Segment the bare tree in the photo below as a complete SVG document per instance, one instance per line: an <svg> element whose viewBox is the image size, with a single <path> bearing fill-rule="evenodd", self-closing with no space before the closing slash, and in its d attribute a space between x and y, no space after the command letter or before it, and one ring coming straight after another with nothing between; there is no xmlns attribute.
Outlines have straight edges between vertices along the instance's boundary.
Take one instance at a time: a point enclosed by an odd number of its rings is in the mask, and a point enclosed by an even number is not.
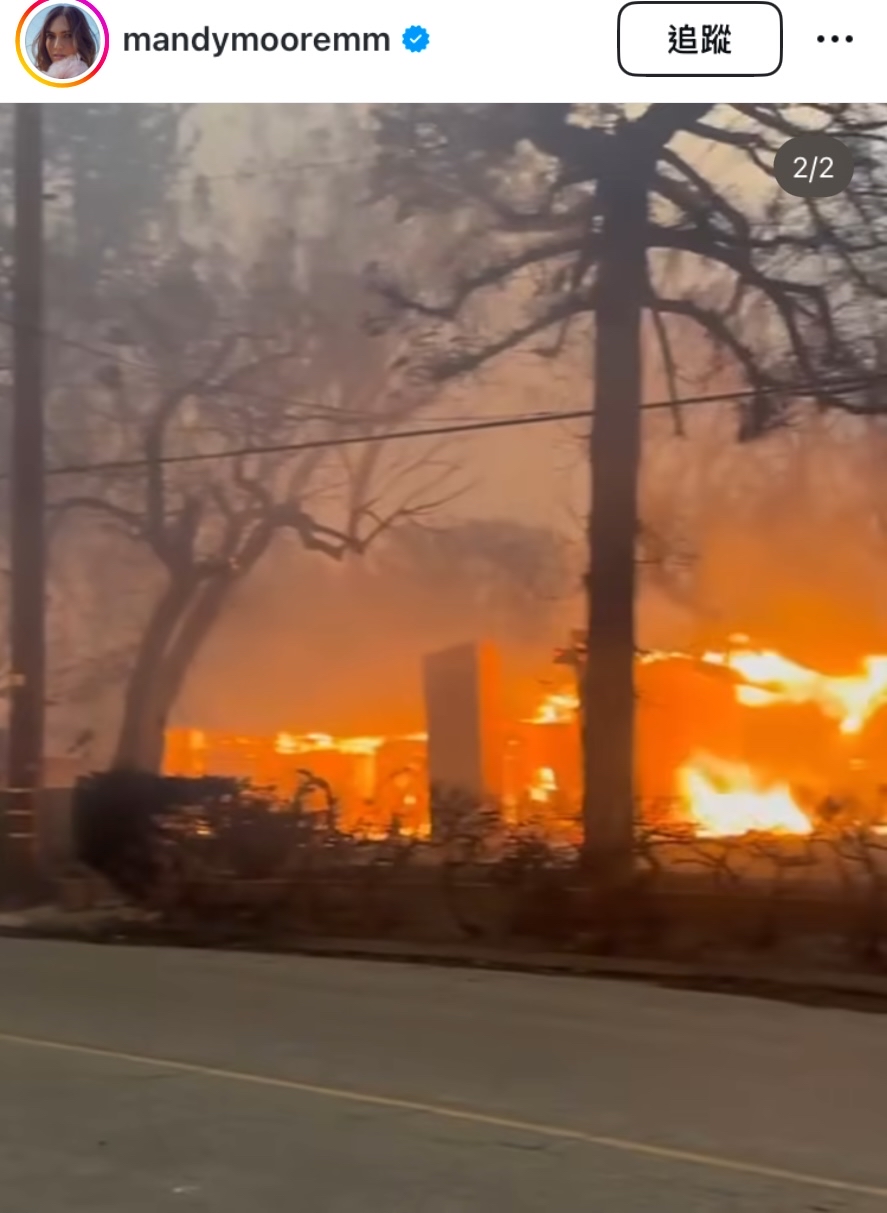
<svg viewBox="0 0 887 1213"><path fill-rule="evenodd" d="M361 334L353 284L327 267L295 283L289 237L272 242L244 281L232 274L225 258L199 259L184 245L141 270L135 290L119 288L114 301L115 320L102 347L72 352L93 365L66 406L77 405L82 422L77 431L67 430L58 454L68 465L101 468L55 480L53 512L68 518L86 512L142 547L159 574L127 680L123 715L115 750L115 765L157 770L162 759L164 728L194 658L225 607L235 586L250 574L280 532L291 532L304 548L337 560L360 553L397 522L428 511L446 470L376 441L337 448L343 437L377 439L427 403L429 393L398 391L391 343L380 344Z"/></svg>
<svg viewBox="0 0 887 1213"><path fill-rule="evenodd" d="M422 320L432 352L423 369L437 380L473 372L501 354L528 346L548 357L593 345L594 417L589 450L593 481L588 536L592 560L588 581L589 657L585 673L585 827L587 852L615 872L630 862L633 815L633 749L637 503L645 350L669 386L675 419L680 424L679 398L716 373L741 395L739 435L751 439L784 420L801 383L823 404L867 409L876 403L870 394L841 390L876 358L871 316L883 297L884 187L879 167L887 109L857 106L714 105L698 104L645 106L499 105L385 107L379 111L379 193L396 199L403 217L459 215L460 242L410 276L374 273L374 284L390 305L390 316ZM853 183L842 199L799 201L780 194L773 181L773 154L788 138L824 127L851 146L857 166ZM687 336L701 333L711 354L708 366L681 367Z"/></svg>

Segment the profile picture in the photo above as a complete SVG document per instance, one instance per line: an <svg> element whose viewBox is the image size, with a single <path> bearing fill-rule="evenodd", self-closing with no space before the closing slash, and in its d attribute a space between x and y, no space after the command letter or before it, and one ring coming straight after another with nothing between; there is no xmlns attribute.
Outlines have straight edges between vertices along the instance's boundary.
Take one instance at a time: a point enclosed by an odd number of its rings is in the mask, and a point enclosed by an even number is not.
<svg viewBox="0 0 887 1213"><path fill-rule="evenodd" d="M50 86L71 87L85 82L96 74L105 61L109 42L107 25L98 9L86 0L63 4L40 0L28 9L20 21L18 32L18 54L23 65L31 76Z"/></svg>

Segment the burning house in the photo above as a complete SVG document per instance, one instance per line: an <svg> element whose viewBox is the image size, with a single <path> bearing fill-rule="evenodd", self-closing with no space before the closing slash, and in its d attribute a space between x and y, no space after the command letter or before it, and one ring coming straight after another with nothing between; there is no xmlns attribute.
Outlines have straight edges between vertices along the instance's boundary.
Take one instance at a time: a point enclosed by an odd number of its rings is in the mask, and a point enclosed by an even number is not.
<svg viewBox="0 0 887 1213"><path fill-rule="evenodd" d="M864 657L856 670L833 676L805 667L772 650L755 648L746 637L733 637L729 648L692 656L651 654L643 661L639 677L639 757L642 794L645 776L670 779L678 811L699 834L732 835L757 830L803 834L811 831L821 816L840 807L858 817L879 818L883 787L887 782L887 759L880 741L887 723L887 657ZM667 711L675 716L666 728L663 718ZM675 695L679 679L684 693Z"/></svg>
<svg viewBox="0 0 887 1213"><path fill-rule="evenodd" d="M774 651L755 647L746 637L733 637L725 648L697 653L653 652L639 656L637 676L637 785L640 810L648 824L688 828L700 836L730 836L763 831L802 836L839 809L870 821L882 819L887 777L887 656L866 656L856 669L833 676L801 665ZM319 811L334 802L338 821L345 830L376 835L395 831L421 838L441 829L447 808L446 788L495 806L508 825L534 826L554 838L576 838L582 789L579 682L546 693L525 721L506 718L498 657L490 646L467 645L428 656L424 669L427 732L403 736L340 737L282 732L265 739L175 729L168 734L165 766L168 774L222 774L248 779Z"/></svg>
<svg viewBox="0 0 887 1213"><path fill-rule="evenodd" d="M351 832L385 833L394 828L409 835L426 832L429 812L425 734L400 737L336 737L320 733L302 734L281 732L271 737L262 738L178 728L167 733L164 767L166 774L194 777L210 774L251 781L256 787L272 789L282 801L298 801L304 810L333 813L340 827Z"/></svg>

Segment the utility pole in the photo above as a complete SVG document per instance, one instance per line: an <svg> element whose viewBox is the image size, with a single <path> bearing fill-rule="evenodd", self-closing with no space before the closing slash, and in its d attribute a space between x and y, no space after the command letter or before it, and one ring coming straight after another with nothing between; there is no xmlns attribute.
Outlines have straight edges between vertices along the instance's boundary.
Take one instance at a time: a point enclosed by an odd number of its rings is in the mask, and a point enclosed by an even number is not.
<svg viewBox="0 0 887 1213"><path fill-rule="evenodd" d="M11 460L11 662L7 789L4 799L4 852L3 893L25 895L36 885L37 795L42 783L45 689L45 513L43 382L43 122L40 104L17 104L14 111L15 222L13 289L13 402Z"/></svg>
<svg viewBox="0 0 887 1213"><path fill-rule="evenodd" d="M591 560L587 583L587 649L583 667L584 847L586 863L602 881L619 885L632 875L635 804L634 761L636 635L635 630L636 555L638 524L638 480L641 450L642 320L648 290L647 247L649 185L657 163L643 144L633 149L630 142L613 161L608 179L599 181L597 198L602 225L596 287L595 330L595 396L590 448L592 476L588 544Z"/></svg>

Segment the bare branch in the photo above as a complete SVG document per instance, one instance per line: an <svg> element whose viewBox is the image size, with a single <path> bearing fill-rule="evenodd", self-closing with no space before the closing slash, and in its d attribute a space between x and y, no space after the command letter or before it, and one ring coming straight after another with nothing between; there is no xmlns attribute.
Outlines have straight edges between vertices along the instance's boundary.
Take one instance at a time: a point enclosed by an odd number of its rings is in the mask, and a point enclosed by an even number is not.
<svg viewBox="0 0 887 1213"><path fill-rule="evenodd" d="M679 396L677 377L677 369L668 329L659 308L654 305L651 309L653 323L659 346L670 398L673 404L672 413L676 434L681 437L685 434L682 415L678 402Z"/></svg>
<svg viewBox="0 0 887 1213"><path fill-rule="evenodd" d="M669 148L664 148L661 154L662 161L676 171L695 191L695 195L680 188L680 182L673 182L660 173L657 179L657 187L662 194L683 208L688 217L695 219L697 227L711 227L713 220L722 219L735 238L740 241L751 240L751 224L748 218L719 190L683 158Z"/></svg>
<svg viewBox="0 0 887 1213"><path fill-rule="evenodd" d="M531 246L491 262L482 270L466 276L454 282L447 301L440 304L433 304L416 297L409 297L391 280L382 280L378 266L370 267L370 283L374 291L395 307L436 319L451 320L455 318L467 299L478 290L503 283L519 271L530 266L575 254L585 243L580 235L572 234L567 237Z"/></svg>
<svg viewBox="0 0 887 1213"><path fill-rule="evenodd" d="M84 511L99 514L114 520L129 534L136 536L144 534L144 517L136 511L122 507L103 497L87 495L75 495L53 503L49 507L50 514L59 518L78 511Z"/></svg>
<svg viewBox="0 0 887 1213"><path fill-rule="evenodd" d="M556 300L535 317L505 335L481 344L455 350L430 363L428 370L433 381L441 381L460 376L476 369L502 354L523 345L532 338L548 330L565 320L594 310L594 290L590 289L581 294Z"/></svg>
<svg viewBox="0 0 887 1213"><path fill-rule="evenodd" d="M156 555L165 563L170 564L180 558L168 532L167 506L163 458L168 427L177 410L209 380L218 374L237 344L238 336L230 336L219 343L213 356L205 367L187 381L164 395L146 428L144 442L146 465L145 489L146 533ZM180 529L180 534L186 537L189 529L187 525Z"/></svg>

